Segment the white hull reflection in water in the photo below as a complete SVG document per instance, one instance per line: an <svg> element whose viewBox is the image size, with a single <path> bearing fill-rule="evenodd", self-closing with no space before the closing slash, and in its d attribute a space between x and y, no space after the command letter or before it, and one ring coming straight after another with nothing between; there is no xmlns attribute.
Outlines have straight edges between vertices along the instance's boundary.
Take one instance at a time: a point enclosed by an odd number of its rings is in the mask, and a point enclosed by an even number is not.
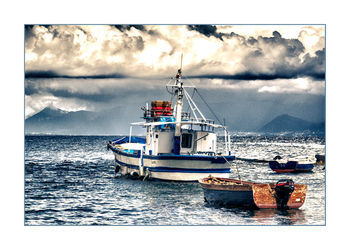
<svg viewBox="0 0 350 250"><path fill-rule="evenodd" d="M251 210L232 208L212 207L205 202L202 189L198 183L131 180L124 177L115 177L114 169L115 165L114 156L107 151L105 142L115 137L99 136L26 136L25 141L25 225L325 225L325 167L316 165L312 172L295 174L281 174L275 173L269 168L268 163L257 163L242 161L236 162L243 180L262 182L275 182L281 179L292 178L294 182L308 185L305 204L299 209L283 211L272 209ZM325 153L324 148L325 142L324 137L313 137L301 136L293 137L254 135L232 136L232 152L238 157L245 158L270 158L279 155L285 158L300 156L312 156ZM232 168L230 177L237 179L236 171ZM219 137L218 147L224 145Z"/></svg>

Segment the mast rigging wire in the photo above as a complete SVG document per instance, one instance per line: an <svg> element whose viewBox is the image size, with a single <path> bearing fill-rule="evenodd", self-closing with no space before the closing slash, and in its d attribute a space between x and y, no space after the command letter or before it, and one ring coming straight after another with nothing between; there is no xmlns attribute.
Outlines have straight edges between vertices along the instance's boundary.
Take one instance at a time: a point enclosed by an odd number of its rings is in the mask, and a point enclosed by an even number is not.
<svg viewBox="0 0 350 250"><path fill-rule="evenodd" d="M199 96L206 105L210 111L214 116L216 118L220 125L224 126L220 119L218 117L215 113L211 108L209 105L204 99L201 95L196 87L194 87L194 89L193 96L195 92L197 92ZM183 76L183 78L185 78L191 82L191 84L193 84L194 85L192 81L187 77Z"/></svg>
<svg viewBox="0 0 350 250"><path fill-rule="evenodd" d="M195 88L194 89L202 100L206 105L212 114L213 114L220 124L220 125L224 126L221 121L217 116L214 111L213 111L209 105L201 95L198 90L199 89Z"/></svg>

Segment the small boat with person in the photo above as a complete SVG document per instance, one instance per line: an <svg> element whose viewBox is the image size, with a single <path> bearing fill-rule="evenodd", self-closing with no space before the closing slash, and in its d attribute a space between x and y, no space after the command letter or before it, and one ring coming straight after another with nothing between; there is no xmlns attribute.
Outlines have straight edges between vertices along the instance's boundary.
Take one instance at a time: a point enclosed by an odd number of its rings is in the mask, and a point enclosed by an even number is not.
<svg viewBox="0 0 350 250"><path fill-rule="evenodd" d="M279 180L278 182L265 184L226 178L211 177L199 179L199 183L204 192L204 198L210 205L230 207L262 208L293 209L299 208L303 205L306 198L306 194L307 186L302 184L294 184L293 180L287 179Z"/></svg>
<svg viewBox="0 0 350 250"><path fill-rule="evenodd" d="M282 173L301 172L310 172L314 168L315 162L308 160L310 159L305 159L301 160L295 159L283 160L280 156L276 156L272 161L269 161L269 165L272 170L278 173Z"/></svg>

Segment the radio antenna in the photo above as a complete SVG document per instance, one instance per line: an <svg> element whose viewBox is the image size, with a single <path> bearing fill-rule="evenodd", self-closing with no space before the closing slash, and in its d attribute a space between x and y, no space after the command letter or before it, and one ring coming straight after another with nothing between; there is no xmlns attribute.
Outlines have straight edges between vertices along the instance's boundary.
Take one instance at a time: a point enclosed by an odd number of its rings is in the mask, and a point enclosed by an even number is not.
<svg viewBox="0 0 350 250"><path fill-rule="evenodd" d="M182 63L183 57L183 53L181 53L181 57L180 70L182 70Z"/></svg>

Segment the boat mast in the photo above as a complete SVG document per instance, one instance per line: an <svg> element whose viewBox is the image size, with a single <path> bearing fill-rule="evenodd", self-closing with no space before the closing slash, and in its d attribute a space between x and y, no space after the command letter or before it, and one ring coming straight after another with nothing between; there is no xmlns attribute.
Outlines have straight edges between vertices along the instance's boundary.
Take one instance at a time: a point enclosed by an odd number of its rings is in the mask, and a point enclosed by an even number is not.
<svg viewBox="0 0 350 250"><path fill-rule="evenodd" d="M176 123L174 139L174 154L180 154L180 146L181 126L181 122L183 99L183 82L181 81L182 67L182 60L183 54L181 54L181 60L180 69L178 69L178 72L176 76L176 82L175 84L177 88L177 97L176 110L176 114L175 118L177 123Z"/></svg>

